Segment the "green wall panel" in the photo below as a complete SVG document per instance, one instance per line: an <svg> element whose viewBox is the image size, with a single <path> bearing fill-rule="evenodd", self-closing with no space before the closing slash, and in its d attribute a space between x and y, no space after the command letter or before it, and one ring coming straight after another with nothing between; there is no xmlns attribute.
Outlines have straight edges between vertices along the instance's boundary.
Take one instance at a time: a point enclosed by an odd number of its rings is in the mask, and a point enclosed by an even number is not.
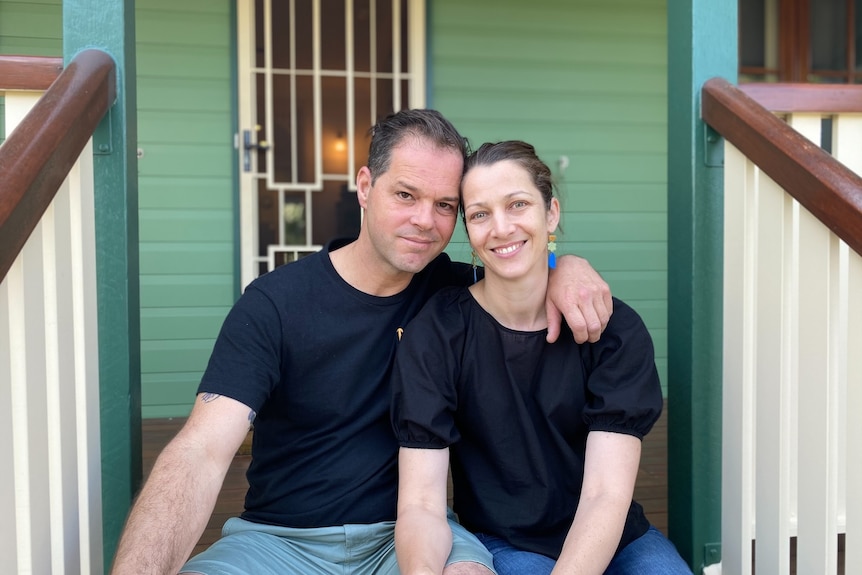
<svg viewBox="0 0 862 575"><path fill-rule="evenodd" d="M221 272L223 267L224 252L232 249L232 242L218 243L166 242L151 242L141 248L140 259L141 265L160 270L163 274L172 274L195 273L212 274Z"/></svg>
<svg viewBox="0 0 862 575"><path fill-rule="evenodd" d="M26 1L0 0L0 54L22 54L44 56L62 56L62 17L60 0Z"/></svg>
<svg viewBox="0 0 862 575"><path fill-rule="evenodd" d="M598 243L594 242L567 242L562 244L566 253L576 253L586 258L594 265L606 271L652 271L666 269L667 265L666 250L663 242L658 241L652 242L648 241L640 242L633 246L631 242L619 242Z"/></svg>
<svg viewBox="0 0 862 575"><path fill-rule="evenodd" d="M142 355L142 400L144 417L186 416L220 325L234 298L234 231L232 99L231 2L138 0L136 10L138 92ZM153 377L168 372L175 377Z"/></svg>
<svg viewBox="0 0 862 575"><path fill-rule="evenodd" d="M151 249L149 242L158 242L158 246L165 248L164 242L228 242L232 240L232 214L227 210L200 209L198 210L141 210L140 216L141 234L141 249ZM158 268L151 271L161 273L166 270ZM194 262L189 262L190 266L194 267ZM184 246L177 246L178 249L184 249Z"/></svg>
<svg viewBox="0 0 862 575"><path fill-rule="evenodd" d="M661 329L666 331L667 325L667 306L666 302L657 300L656 301L642 300L638 300L637 304L637 308L644 321L655 325L657 330Z"/></svg>
<svg viewBox="0 0 862 575"><path fill-rule="evenodd" d="M169 340L161 339L150 341L142 341L141 350L142 372L152 373L176 372L187 368L189 363L189 357L193 357L195 361L205 365L213 346L212 338L194 340Z"/></svg>
<svg viewBox="0 0 862 575"><path fill-rule="evenodd" d="M233 155L232 144L215 144L204 141L197 143L169 143L140 140L140 149L143 155L139 162L140 176L149 176L153 175L194 177L198 176L224 178L229 186L232 169L232 159ZM183 130L182 123L173 130Z"/></svg>
<svg viewBox="0 0 862 575"><path fill-rule="evenodd" d="M223 206L230 201L233 194L232 188L222 177L200 176L191 177L177 176L177 177L156 174L148 176L139 176L139 188L144 196L139 203L140 209L168 209L172 208L189 209L198 209L210 206Z"/></svg>
<svg viewBox="0 0 862 575"><path fill-rule="evenodd" d="M139 103L142 99L148 106L143 109L139 108L139 114L146 114L152 110L171 111L183 111L192 113L215 112L230 114L230 98L225 99L224 94L226 87L225 80L217 79L201 79L187 80L182 78L164 77L148 77L138 85L138 95Z"/></svg>
<svg viewBox="0 0 862 575"><path fill-rule="evenodd" d="M596 212L620 210L633 211L651 211L666 197L666 187L663 182L651 183L623 182L587 182L581 183L563 182L561 186L561 201L564 211L571 210L582 212Z"/></svg>
<svg viewBox="0 0 862 575"><path fill-rule="evenodd" d="M62 57L62 17L60 0L21 1L0 0L0 54ZM5 141L5 107L4 98L0 94L0 142Z"/></svg>
<svg viewBox="0 0 862 575"><path fill-rule="evenodd" d="M618 212L600 213L596 212L586 213L573 211L564 213L560 226L561 230L560 239L584 242L594 241L598 239L621 242L662 241L666 236L666 215L662 213L624 213Z"/></svg>
<svg viewBox="0 0 862 575"><path fill-rule="evenodd" d="M182 9L166 10L163 2L152 2L143 0L137 4L136 21L136 29L139 49L151 46L175 47L175 54L182 60L188 53L193 59L195 52L200 53L205 46L228 49L230 20L227 2L220 2L188 4L184 2L177 3ZM176 70L177 62L170 67Z"/></svg>
<svg viewBox="0 0 862 575"><path fill-rule="evenodd" d="M522 91L519 86L514 86L501 93L494 94L493 102L484 102L476 97L476 90L466 86L461 91L455 90L447 99L450 105L457 108L467 115L476 115L476 120L481 121L489 110L518 111L518 116L512 121L546 121L550 118L586 123L595 122L611 122L618 125L655 125L655 117L644 113L657 114L663 119L666 115L666 100L663 94L648 93L641 91L639 86L631 86L628 91L621 93L603 93L600 98L587 98L592 92L587 84L578 83L562 91L558 85L546 86L541 92L547 96L560 95L538 107L521 97ZM638 100L638 108L629 108L633 96Z"/></svg>
<svg viewBox="0 0 862 575"><path fill-rule="evenodd" d="M208 46L144 45L147 51L138 58L139 71L142 67L145 76L170 77L182 79L211 79L219 77L226 61L230 60L231 56L227 46ZM175 62L178 54L195 62L195 68L188 70L177 68Z"/></svg>
<svg viewBox="0 0 862 575"><path fill-rule="evenodd" d="M162 275L150 274L141 277L141 298L142 316L150 308L174 307L178 308L215 307L232 304L235 285L233 273L220 275L216 274L168 274ZM162 334L162 337L169 339L170 334ZM202 370L203 366L195 364L194 367ZM217 333L213 332L212 337L213 341Z"/></svg>
<svg viewBox="0 0 862 575"><path fill-rule="evenodd" d="M560 249L586 255L610 282L614 292L641 311L661 353L665 353L666 265L667 43L665 0L630 0L590 1L538 0L533 2L478 0L467 4L452 0L429 0L429 104L444 111L475 145L483 141L517 137L531 141L560 177L564 213ZM153 312L168 309L183 315L191 333L210 331L214 339L219 317L233 302L234 222L231 112L231 2L139 0L136 6L141 254L142 348L173 341L176 326ZM60 2L0 2L0 51L7 53L60 54ZM190 353L174 392L168 379L151 389L149 374L176 368L159 364L166 355L150 354L143 371L144 416L185 415L204 362ZM460 260L470 257L461 226L449 251ZM569 168L560 173L558 160L568 156Z"/></svg>
<svg viewBox="0 0 862 575"><path fill-rule="evenodd" d="M616 296L628 302L632 302L632 307L638 308L634 304L634 300L649 300L660 301L666 297L667 285L667 275L665 271L626 272L610 271L603 274L613 287ZM655 342L656 348L664 344L660 342Z"/></svg>
<svg viewBox="0 0 862 575"><path fill-rule="evenodd" d="M217 142L225 137L222 125L224 112L199 112L190 116L187 112L178 110L157 110L139 114L139 119L145 123L139 133L139 139L155 143L169 143L198 145L202 142ZM178 124L183 126L183 131L178 133L175 128ZM146 157L139 163L146 164Z"/></svg>
<svg viewBox="0 0 862 575"><path fill-rule="evenodd" d="M149 373L142 377L142 402L148 405L150 417L174 417L176 412L176 404L185 402L187 397L195 394L200 378L200 374L197 370L192 372L155 373Z"/></svg>
<svg viewBox="0 0 862 575"><path fill-rule="evenodd" d="M148 340L154 340L166 333L171 333L174 339L204 339L211 338L212 334L220 329L223 320L228 308L224 307L201 307L197 308L149 308L142 313L141 322L141 335Z"/></svg>
<svg viewBox="0 0 862 575"><path fill-rule="evenodd" d="M640 312L654 339L661 381L666 382L667 330L667 21L665 0L536 0L529 2L510 0L476 0L467 4L456 0L429 1L429 76L428 105L444 112L475 147L485 141L518 138L534 144L559 181L563 214L558 243L562 252L587 256L610 284L613 292ZM463 226L459 226L448 251L453 258L469 261L469 248ZM568 168L561 172L560 158L568 158Z"/></svg>
<svg viewBox="0 0 862 575"><path fill-rule="evenodd" d="M137 98L142 343L142 408L144 417L187 415L196 387L205 366L207 353L152 352L175 345L178 333L194 333L201 349L210 349L226 312L234 301L235 221L233 184L232 75L232 0L136 0ZM62 55L62 9L60 0L0 1L0 54ZM174 391L167 379L152 388L149 374L172 370L183 373ZM4 134L2 101L0 97L0 134ZM176 321L159 315L169 309Z"/></svg>

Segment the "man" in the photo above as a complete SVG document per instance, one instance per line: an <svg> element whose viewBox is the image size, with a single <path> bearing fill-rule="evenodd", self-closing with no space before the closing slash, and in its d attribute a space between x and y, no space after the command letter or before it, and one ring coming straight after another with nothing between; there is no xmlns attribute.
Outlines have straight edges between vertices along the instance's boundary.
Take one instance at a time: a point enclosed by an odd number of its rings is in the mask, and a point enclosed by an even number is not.
<svg viewBox="0 0 862 575"><path fill-rule="evenodd" d="M330 243L323 251L262 276L251 284L228 315L217 340L188 422L160 455L131 512L117 552L113 573L300 573L398 574L393 540L397 489L397 445L389 423L389 380L396 343L402 329L435 291L446 285L469 283L469 266L453 263L442 252L452 235L457 218L459 188L466 148L463 138L437 111L412 109L389 116L374 127L368 163L357 175L357 198L365 213L358 240ZM566 308L566 320L580 338L596 340L611 314L609 288L584 260L565 255L552 282L552 300ZM226 522L221 539L183 566L206 525L230 462L253 421L255 429L244 514ZM453 521L455 539L445 574L492 574L490 557L480 543ZM551 311L549 338L559 334L560 312Z"/></svg>

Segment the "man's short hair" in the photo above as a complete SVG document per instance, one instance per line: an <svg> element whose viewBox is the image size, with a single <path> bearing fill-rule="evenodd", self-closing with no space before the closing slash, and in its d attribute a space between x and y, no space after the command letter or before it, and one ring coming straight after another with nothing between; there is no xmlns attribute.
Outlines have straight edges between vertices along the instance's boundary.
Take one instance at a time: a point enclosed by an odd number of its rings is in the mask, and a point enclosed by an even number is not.
<svg viewBox="0 0 862 575"><path fill-rule="evenodd" d="M371 140L367 165L371 173L373 185L378 176L386 172L389 168L393 149L399 145L409 136L430 142L439 149L452 151L466 159L468 152L468 144L452 124L437 111L429 109L408 109L391 114L376 123L370 130Z"/></svg>

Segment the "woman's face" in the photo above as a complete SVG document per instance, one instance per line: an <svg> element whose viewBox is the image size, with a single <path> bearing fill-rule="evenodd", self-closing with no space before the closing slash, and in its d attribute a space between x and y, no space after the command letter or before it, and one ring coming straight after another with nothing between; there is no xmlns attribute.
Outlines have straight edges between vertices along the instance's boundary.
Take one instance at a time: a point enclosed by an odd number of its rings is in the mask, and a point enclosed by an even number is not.
<svg viewBox="0 0 862 575"><path fill-rule="evenodd" d="M541 192L534 185L529 173L515 161L505 160L494 164L473 167L464 177L462 184L462 197L467 230L471 246L486 268L486 275L492 274L509 279L517 279L533 271L547 274L547 246L549 234L555 230L559 220L559 204L556 198L552 198L550 209L546 208Z"/></svg>

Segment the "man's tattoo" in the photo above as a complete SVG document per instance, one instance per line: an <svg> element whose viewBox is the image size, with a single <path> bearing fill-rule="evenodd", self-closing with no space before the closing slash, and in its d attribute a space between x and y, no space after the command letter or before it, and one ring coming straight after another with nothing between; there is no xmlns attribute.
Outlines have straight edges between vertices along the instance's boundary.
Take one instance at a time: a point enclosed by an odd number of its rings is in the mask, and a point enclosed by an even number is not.
<svg viewBox="0 0 862 575"><path fill-rule="evenodd" d="M202 395L201 402L207 403L211 402L219 398L222 395L214 393L207 392ZM249 424L253 423L256 417L256 413L254 410L250 410L248 416L248 420Z"/></svg>

